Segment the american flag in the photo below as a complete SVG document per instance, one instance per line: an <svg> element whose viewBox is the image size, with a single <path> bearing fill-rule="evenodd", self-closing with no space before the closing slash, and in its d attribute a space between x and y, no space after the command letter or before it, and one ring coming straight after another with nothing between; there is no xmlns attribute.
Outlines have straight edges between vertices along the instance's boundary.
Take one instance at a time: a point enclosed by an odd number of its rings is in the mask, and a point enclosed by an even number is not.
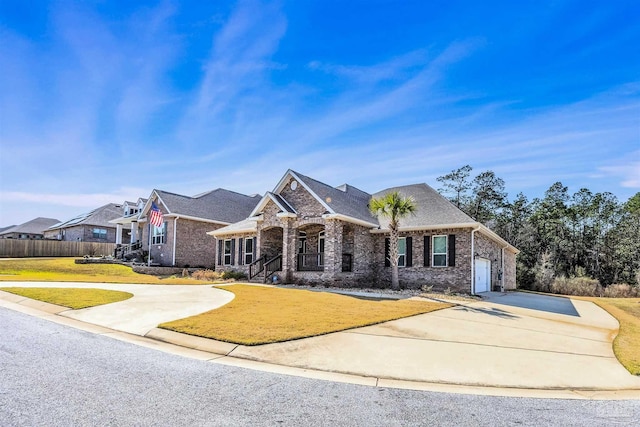
<svg viewBox="0 0 640 427"><path fill-rule="evenodd" d="M152 204L149 214L149 220L150 224L155 226L156 227L160 227L162 226L164 221L163 219L163 215L161 211L153 201Z"/></svg>

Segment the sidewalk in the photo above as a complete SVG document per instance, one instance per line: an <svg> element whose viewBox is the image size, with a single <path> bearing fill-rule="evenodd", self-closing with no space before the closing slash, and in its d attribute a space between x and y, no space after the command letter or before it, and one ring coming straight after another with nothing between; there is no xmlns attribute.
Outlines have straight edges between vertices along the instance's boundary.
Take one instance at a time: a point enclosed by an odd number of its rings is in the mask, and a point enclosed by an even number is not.
<svg viewBox="0 0 640 427"><path fill-rule="evenodd" d="M189 288L193 290L155 291L145 297L140 289L157 288L157 285L120 285L86 284L90 287L126 290L135 294L126 307L122 302L75 312L61 311L60 315L147 337L131 339L139 345L141 340L154 339L154 348L164 342L181 346L183 356L191 348L191 357L231 365L282 373L385 387L397 387L452 392L535 397L640 399L640 377L632 376L619 364L612 351L611 342L618 328L617 321L604 311L589 302L526 294L487 294L484 301L466 303L447 309L367 327L289 342L251 347L219 342L149 327L156 320L139 314L154 308L194 304L203 297L199 286L174 287L165 288ZM14 294L0 293L0 306L39 305L41 311L43 303L18 301ZM226 292L209 288L221 293L215 304L223 305ZM174 311L171 319L164 316L162 322L187 316ZM194 314L212 309L199 306L189 310ZM79 284L48 284L53 287L75 286ZM174 300L175 295L183 295L180 300Z"/></svg>

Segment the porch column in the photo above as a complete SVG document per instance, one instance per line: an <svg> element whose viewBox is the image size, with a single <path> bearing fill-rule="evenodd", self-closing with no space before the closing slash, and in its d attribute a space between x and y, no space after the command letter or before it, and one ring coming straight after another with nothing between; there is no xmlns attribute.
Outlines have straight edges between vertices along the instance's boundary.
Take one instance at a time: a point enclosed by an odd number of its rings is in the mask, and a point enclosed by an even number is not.
<svg viewBox="0 0 640 427"><path fill-rule="evenodd" d="M138 229L138 224L137 222L133 222L132 221L131 226L130 243L135 243L137 239Z"/></svg>
<svg viewBox="0 0 640 427"><path fill-rule="evenodd" d="M115 243L118 244L122 244L122 234L123 228L122 224L116 224L116 236Z"/></svg>
<svg viewBox="0 0 640 427"><path fill-rule="evenodd" d="M291 282L293 278L293 272L295 268L296 244L296 235L295 230L292 226L292 219L288 218L282 218L283 233L282 260L282 273L284 282Z"/></svg>
<svg viewBox="0 0 640 427"><path fill-rule="evenodd" d="M343 224L341 221L332 219L326 222L325 231L325 254L324 256L325 272L331 275L342 272L342 256Z"/></svg>

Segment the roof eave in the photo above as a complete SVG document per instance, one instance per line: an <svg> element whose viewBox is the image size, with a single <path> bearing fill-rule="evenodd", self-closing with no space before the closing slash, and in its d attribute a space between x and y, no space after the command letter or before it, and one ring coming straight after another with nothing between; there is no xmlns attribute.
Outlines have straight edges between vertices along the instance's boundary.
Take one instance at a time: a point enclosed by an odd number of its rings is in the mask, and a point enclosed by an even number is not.
<svg viewBox="0 0 640 427"><path fill-rule="evenodd" d="M357 218L352 217L342 214L335 213L326 214L322 215L322 219L338 219L343 221L352 223L368 227L377 228L379 225L372 222L365 221Z"/></svg>

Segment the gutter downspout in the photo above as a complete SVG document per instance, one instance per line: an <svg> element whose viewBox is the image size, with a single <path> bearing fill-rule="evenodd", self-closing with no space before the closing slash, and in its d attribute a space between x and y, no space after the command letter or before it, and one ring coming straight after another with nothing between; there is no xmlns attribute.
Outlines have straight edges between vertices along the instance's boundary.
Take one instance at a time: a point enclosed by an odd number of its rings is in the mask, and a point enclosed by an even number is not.
<svg viewBox="0 0 640 427"><path fill-rule="evenodd" d="M174 220L173 235L173 240L172 261L172 266L176 267L175 266L176 260L176 247L177 227L177 221L179 218L179 216L176 216Z"/></svg>
<svg viewBox="0 0 640 427"><path fill-rule="evenodd" d="M505 249L509 246L505 246L501 248L501 283L501 292L504 293L505 291L504 280L505 282L504 262L504 257Z"/></svg>
<svg viewBox="0 0 640 427"><path fill-rule="evenodd" d="M480 230L480 226L479 224L476 228L471 231L471 288L471 294L473 295L477 294L475 292L475 240L474 236L476 231Z"/></svg>

